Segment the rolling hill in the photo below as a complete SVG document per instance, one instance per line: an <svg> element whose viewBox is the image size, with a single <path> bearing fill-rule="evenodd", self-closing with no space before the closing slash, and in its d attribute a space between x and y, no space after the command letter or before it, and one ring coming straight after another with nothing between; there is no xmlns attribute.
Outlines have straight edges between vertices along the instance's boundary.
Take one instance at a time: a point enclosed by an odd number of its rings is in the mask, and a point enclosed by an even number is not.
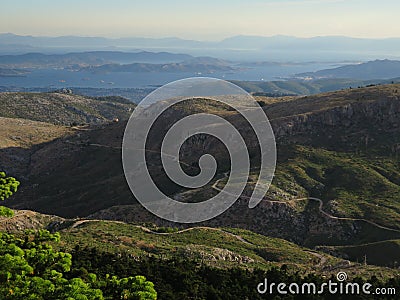
<svg viewBox="0 0 400 300"><path fill-rule="evenodd" d="M131 112L135 106L132 102L121 97L115 97L93 98L65 93L53 92L55 93L12 93L6 92L0 94L0 117L19 118L45 122L61 125L98 124L109 122L116 118L121 120L129 118Z"/></svg>
<svg viewBox="0 0 400 300"><path fill-rule="evenodd" d="M218 104L202 100L190 101L174 108L155 134L160 135L177 119L194 112L213 112L238 125L250 146L254 167L244 194L232 207L219 217L199 225L203 227L240 229L218 229L218 238L232 238L242 246L223 246L233 258L237 251L239 261L245 256L256 260L261 254L241 248L246 243L224 231L232 232L246 241L259 240L260 244L266 235L271 243L283 244L294 253L303 253L308 261L317 255L304 253L295 244L312 249L318 249L330 255L340 256L355 262L365 254L371 257L371 263L391 267L396 267L396 246L400 236L400 173L398 165L400 117L399 83L333 92L305 97L290 97L282 99L257 98L264 103L263 108L270 119L278 142L278 164L272 186L263 202L254 209L248 209L248 196L257 175L257 157L254 139L236 112ZM140 206L133 197L125 181L120 160L122 137L126 122L110 123L102 108L113 99L90 99L74 95L17 93L1 95L15 108L0 110L2 123L0 156L1 168L21 180L20 190L14 198L5 202L7 206L71 218L97 219L128 222L137 224L149 223L182 229L191 227L183 224L172 224L156 218ZM199 189L187 191L175 187L163 179L158 167L159 155L153 153L148 157L154 163L153 174L167 192L184 201L200 201L218 192L226 180L226 153L216 141L204 139L187 140L182 150L184 163L194 166L203 150L209 151L221 162L219 172L211 183ZM89 126L68 127L54 124L55 113L66 103L73 105L84 103L102 117L100 124L94 122ZM82 232L89 232L90 245L102 247L95 236L105 239L97 230L115 235L112 223L85 221L74 227L66 226L65 233L71 245L82 239ZM160 240L152 246L157 249L166 243L172 243L166 249L198 242L185 240L186 232L173 241ZM138 228L125 225L135 235L123 239L142 240L145 245L151 243ZM203 245L198 252L210 257L215 256L215 244ZM289 264L291 254L281 249L270 250ZM144 254L147 246L140 250L123 241L117 247ZM121 120L128 115L126 103L122 100L111 105L123 111ZM372 252L390 249L386 257L373 257ZM114 251L113 243L106 239L106 251ZM196 231L198 236L211 235L208 229ZM17 110L17 103L25 103L23 114ZM274 241L273 238L281 238L296 244ZM158 142L148 147L157 150ZM63 115L65 121L71 116ZM165 253L160 248L156 253ZM11 110L15 115L7 115Z"/></svg>
<svg viewBox="0 0 400 300"><path fill-rule="evenodd" d="M10 233L19 236L24 229L38 230L44 228L61 234L61 241L50 242L49 248L58 251L68 251L72 264L71 269L66 271L65 277L78 276L86 280L88 275L93 272L97 278L109 278L109 274L120 276L129 276L133 274L141 274L154 283L159 299L186 299L190 297L205 299L211 298L220 299L229 299L250 297L262 300L264 295L259 294L253 286L265 279L271 280L292 281L298 283L307 282L320 283L329 279L334 280L338 271L345 272L351 282L372 282L376 285L394 288L399 287L399 274L396 269L353 262L330 255L321 251L311 250L286 241L282 239L268 237L244 230L230 228L196 227L181 229L174 227L158 227L153 224L128 224L116 221L77 219L65 219L54 216L44 215L30 211L16 211L13 218L0 217L0 231L7 230L7 238ZM316 299L325 299L325 295L321 295Z"/></svg>
<svg viewBox="0 0 400 300"><path fill-rule="evenodd" d="M326 277L336 275L337 269L345 269L350 276L365 278L369 278L371 272L376 272L382 278L396 275L396 271L392 269L355 263L321 252L308 249L278 238L273 238L240 229L207 227L191 227L183 230L176 227L159 227L152 224L130 224L114 221L83 219L66 219L51 215L45 215L30 211L15 211L15 216L11 218L0 217L0 230L6 230L10 232L17 232L23 229L40 229L45 228L53 231L58 230L62 235L63 239L61 245L55 244L54 246L68 252L91 245L90 251L96 251L102 253L116 254L120 256L127 255L138 260L150 257L166 260L179 256L188 260L200 260L207 265L214 267L227 269L236 267L248 269L258 268L264 270L285 265L290 273L299 272L304 275L316 272Z"/></svg>

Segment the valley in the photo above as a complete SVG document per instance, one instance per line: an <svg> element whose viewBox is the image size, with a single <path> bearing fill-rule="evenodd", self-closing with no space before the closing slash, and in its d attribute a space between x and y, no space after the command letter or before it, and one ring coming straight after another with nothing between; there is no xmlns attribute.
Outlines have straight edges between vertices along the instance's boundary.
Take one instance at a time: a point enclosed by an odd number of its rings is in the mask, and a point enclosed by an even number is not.
<svg viewBox="0 0 400 300"><path fill-rule="evenodd" d="M258 178L259 154L254 135L237 112L212 100L190 99L171 108L161 121L154 124L146 150L150 171L154 179L166 193L182 202L201 202L221 192L229 175L229 160L222 144L212 138L188 138L181 148L180 157L182 168L189 173L198 172L197 160L204 152L212 154L218 161L217 173L209 183L201 188L185 190L167 180L160 161L161 138L176 120L194 113L213 113L231 121L246 139L251 159L251 169L246 187L239 199L226 211L216 218L197 224L177 224L155 217L137 202L126 183L121 162L121 143L127 120L136 105L121 97L88 97L67 93L1 93L0 124L0 169L21 181L17 193L3 204L14 209L14 217L0 217L0 230L17 234L29 229L62 233L62 242L53 244L56 250L71 253L75 258L75 265L102 274L99 264L87 265L86 254L95 253L96 257L113 261L108 272L114 272L121 261L160 285L161 295L167 295L170 289L177 293L186 285L171 287L169 276L155 275L153 268L146 269L147 264L199 264L211 272L246 272L254 270L251 276L277 268L287 276L319 276L329 278L344 270L352 278L367 280L374 276L383 282L399 277L400 221L399 121L400 114L399 83L343 90L309 96L269 97L258 95L256 99L270 119L277 143L278 156L276 172L270 188L261 203L252 209L248 209L249 197ZM203 275L195 268L190 278ZM167 273L180 271L165 266Z"/></svg>

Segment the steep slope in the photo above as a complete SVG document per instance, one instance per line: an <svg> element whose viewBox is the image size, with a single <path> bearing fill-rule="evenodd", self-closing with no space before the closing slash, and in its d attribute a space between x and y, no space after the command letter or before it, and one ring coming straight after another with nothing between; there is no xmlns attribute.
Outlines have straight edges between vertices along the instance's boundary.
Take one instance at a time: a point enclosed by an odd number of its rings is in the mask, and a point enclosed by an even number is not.
<svg viewBox="0 0 400 300"><path fill-rule="evenodd" d="M9 174L22 179L19 193L9 204L63 216L72 216L84 215L112 205L132 203L132 197L126 185L122 169L120 156L121 148L121 141L124 127L124 123L114 123L109 125L90 127L76 127L70 130L71 134L62 135L50 142L36 145L28 151L24 151L27 158L21 162L21 168L15 169L12 161L2 160L3 168L7 170L14 170ZM19 159L19 148L2 148L0 152L0 157L13 154Z"/></svg>
<svg viewBox="0 0 400 300"><path fill-rule="evenodd" d="M71 128L64 127L42 122L33 121L25 119L5 118L0 116L0 169L10 174L14 174L23 180L25 179L30 171L29 164L30 166L31 157L38 147L42 147L50 142L62 137L63 137L73 134L74 130Z"/></svg>

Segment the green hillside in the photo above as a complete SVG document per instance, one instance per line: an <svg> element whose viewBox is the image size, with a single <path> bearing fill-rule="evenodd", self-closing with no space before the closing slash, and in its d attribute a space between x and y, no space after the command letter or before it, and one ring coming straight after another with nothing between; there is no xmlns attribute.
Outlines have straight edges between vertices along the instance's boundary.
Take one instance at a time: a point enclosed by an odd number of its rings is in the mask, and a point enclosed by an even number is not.
<svg viewBox="0 0 400 300"><path fill-rule="evenodd" d="M67 127L38 122L12 118L1 118L9 129L1 131L2 141L0 152L1 168L21 181L20 191L6 205L21 209L28 209L69 218L84 217L130 222L137 225L125 225L118 223L85 223L73 228L65 226L65 246L70 250L82 240L88 241L78 247L94 247L100 251L115 254L117 249L143 256L155 254L159 257L170 257L168 253L182 251L191 258L208 258L215 267L225 267L245 260L244 266L266 268L271 264L295 264L298 260L305 270L312 270L307 262L319 256L309 253L315 246L329 254L332 247L339 249L331 254L346 257L353 262L360 261L362 244L373 244L385 252L388 240L400 240L400 203L399 138L400 118L399 85L394 84L341 91L304 97L291 97L265 101L263 108L271 120L277 141L278 159L276 174L266 198L255 209L247 209L248 197L257 177L258 162L257 147L250 146L253 167L247 188L241 199L219 217L199 225L205 227L226 228L222 230L197 229L165 236L144 231L136 224L149 223L170 227L175 225L159 219L148 212L136 202L125 181L121 161L121 145L125 122L106 123L98 125ZM226 152L217 141L204 139L190 139L182 150L184 162L195 170L198 157L204 149L215 155L219 163L219 172L207 186L187 192L175 187L167 180L162 180L157 153L162 134L175 120L194 112L209 112L220 115L238 126L249 145L254 145L254 137L234 110L201 99L176 106L166 120L157 124L154 131L155 143L148 146L153 151L149 155L155 177L165 190L184 201L200 201L216 194L223 185L227 169ZM390 244L390 254L372 259L370 263L392 267L396 259L396 248ZM117 99L90 99L97 105L106 105L110 100L123 106L128 105ZM234 263L220 259L216 261L211 258L219 254L234 258ZM40 107L40 111L54 108L39 101L32 105ZM240 239L226 232L237 227L240 233ZM35 109L30 109L32 119L40 117ZM356 249L354 253L343 249L350 246ZM220 239L223 251L216 249ZM37 94L28 94L25 98L35 98ZM116 229L124 231L124 235L117 235ZM188 250L184 247L191 244L196 245ZM189 226L181 224L179 230Z"/></svg>
<svg viewBox="0 0 400 300"><path fill-rule="evenodd" d="M291 273L299 272L303 275L315 272L326 276L335 275L338 268L345 268L349 276L367 278L374 270L384 278L396 275L396 271L391 269L364 265L360 263L353 263L330 255L323 252L312 250L278 238L267 237L247 230L232 228L198 227L191 227L184 229L177 227L159 227L152 223L138 224L131 224L115 221L109 221L85 219L67 219L35 213L30 211L16 211L13 218L0 217L0 230L6 229L10 232L17 233L26 228L58 230L62 237L61 243L54 243L54 247L59 250L72 253L78 249L93 249L97 252L120 256L128 255L136 260L144 260L149 257L165 260L181 258L190 261L200 261L208 266L225 269L229 268L258 269L267 270L273 267L285 267Z"/></svg>

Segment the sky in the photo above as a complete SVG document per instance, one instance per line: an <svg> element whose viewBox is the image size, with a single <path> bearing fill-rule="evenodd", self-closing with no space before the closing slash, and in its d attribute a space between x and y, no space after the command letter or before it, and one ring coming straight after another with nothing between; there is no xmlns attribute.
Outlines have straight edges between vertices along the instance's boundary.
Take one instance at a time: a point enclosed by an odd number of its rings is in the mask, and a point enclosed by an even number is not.
<svg viewBox="0 0 400 300"><path fill-rule="evenodd" d="M55 36L66 35L118 37L176 37L200 40L217 40L236 35L257 35L262 36L285 35L305 37L335 35L370 38L400 37L400 1L396 0L252 0L147 0L143 1L133 0L34 0L2 0L0 14L0 33L8 32L23 35Z"/></svg>

